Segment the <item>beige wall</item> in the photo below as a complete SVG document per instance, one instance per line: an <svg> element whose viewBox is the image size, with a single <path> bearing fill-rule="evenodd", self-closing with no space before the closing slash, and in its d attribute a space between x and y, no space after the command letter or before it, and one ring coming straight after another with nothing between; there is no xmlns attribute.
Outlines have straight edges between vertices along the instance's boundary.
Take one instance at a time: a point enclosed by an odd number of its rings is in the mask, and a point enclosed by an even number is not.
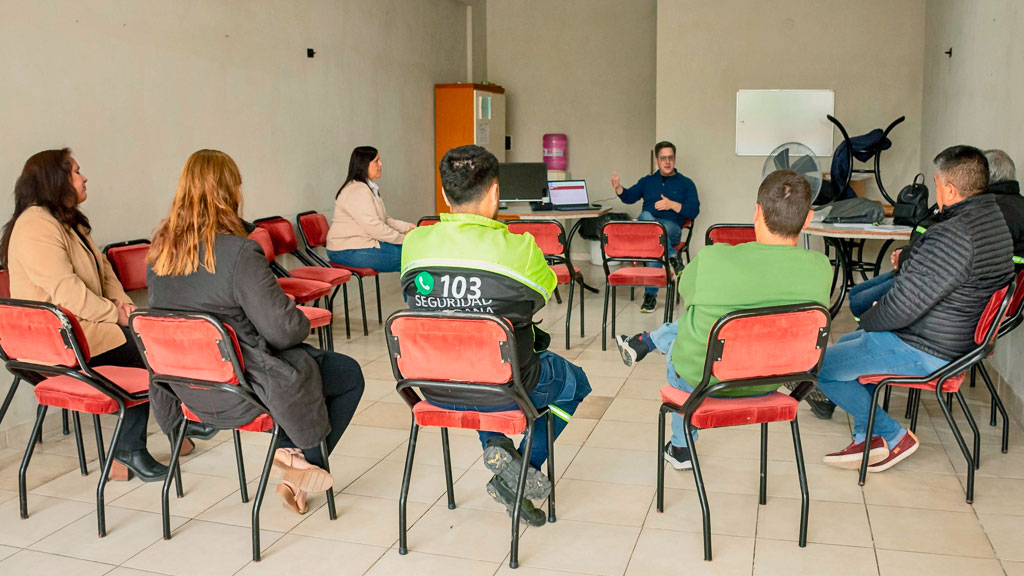
<svg viewBox="0 0 1024 576"><path fill-rule="evenodd" d="M955 144L968 144L984 148L1002 148L1013 158L1018 168L1018 180L1024 167L1024 109L1021 105L1024 92L1024 41L1017 32L1024 27L1024 6L1015 0L989 0L982 2L967 0L929 0L927 4L923 110L925 122L922 134L921 167L930 172L934 155L946 147ZM1024 344L1024 331L1018 330L998 344L997 353L990 362L1016 392L1018 407L1024 397L1024 359L1019 352ZM954 51L951 59L943 53L951 47Z"/></svg>
<svg viewBox="0 0 1024 576"><path fill-rule="evenodd" d="M506 88L507 129L514 146L505 159L509 161L541 161L544 133L565 133L568 137L568 168L572 177L588 180L592 201L614 196L609 183L613 168L626 178L637 178L648 172L649 152L655 141L655 28L656 6L655 0L557 0L489 0L487 4L487 79ZM620 206L617 201L607 203Z"/></svg>
<svg viewBox="0 0 1024 576"><path fill-rule="evenodd" d="M452 0L260 0L177 0L173 2L35 0L6 0L0 24L0 86L0 188L0 214L9 215L13 208L10 192L27 156L42 149L72 146L89 180L89 199L84 206L100 243L147 236L167 210L182 165L189 154L202 147L218 148L234 156L243 173L246 218L278 214L290 217L304 209L328 209L346 171L351 148L366 143L379 147L385 166L380 188L393 215L410 220L433 211L433 83L464 80L466 72L466 7ZM31 419L31 392L25 390L3 428ZM306 59L306 47L317 49L315 59Z"/></svg>
<svg viewBox="0 0 1024 576"><path fill-rule="evenodd" d="M657 138L673 141L679 148L679 170L694 179L701 197L701 212L694 234L697 246L703 244L703 229L716 222L750 221L765 158L735 156L735 101L737 89L834 89L836 116L855 135L889 123L902 114L908 119L892 133L893 148L884 153L882 169L884 186L894 194L917 173L920 155L921 105L924 29L924 0L842 2L838 0L781 0L760 3L741 0L658 0L657 21ZM823 158L826 171L831 158ZM842 139L836 131L836 145Z"/></svg>

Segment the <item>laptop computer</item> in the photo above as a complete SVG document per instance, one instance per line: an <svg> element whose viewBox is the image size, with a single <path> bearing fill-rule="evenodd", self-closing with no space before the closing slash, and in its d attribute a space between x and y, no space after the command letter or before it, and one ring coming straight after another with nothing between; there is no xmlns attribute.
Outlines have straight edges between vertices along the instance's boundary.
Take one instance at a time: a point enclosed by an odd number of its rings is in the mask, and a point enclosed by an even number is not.
<svg viewBox="0 0 1024 576"><path fill-rule="evenodd" d="M589 201L585 180L568 180L564 181L548 181L548 188L550 200L553 210L562 211L579 211L597 209Z"/></svg>

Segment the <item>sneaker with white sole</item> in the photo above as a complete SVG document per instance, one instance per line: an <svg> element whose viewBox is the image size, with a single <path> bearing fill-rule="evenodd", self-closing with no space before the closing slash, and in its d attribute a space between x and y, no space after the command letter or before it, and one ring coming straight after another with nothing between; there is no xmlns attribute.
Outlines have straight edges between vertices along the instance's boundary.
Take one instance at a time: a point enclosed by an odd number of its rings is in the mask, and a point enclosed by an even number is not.
<svg viewBox="0 0 1024 576"><path fill-rule="evenodd" d="M916 451L920 444L915 434L908 430L901 440L889 450L888 456L884 459L876 463L869 465L867 472L881 472L890 468L899 462L908 457Z"/></svg>
<svg viewBox="0 0 1024 576"><path fill-rule="evenodd" d="M831 453L823 457L823 463L845 469L859 469L862 462L865 446L865 442L851 442L847 447L840 451ZM883 438L879 436L873 436L870 443L869 451L869 465L885 460L889 455L889 451Z"/></svg>
<svg viewBox="0 0 1024 576"><path fill-rule="evenodd" d="M690 452L688 447L676 447L669 442L665 444L664 455L664 459L668 462L677 470L687 470L692 468L692 462Z"/></svg>
<svg viewBox="0 0 1024 576"><path fill-rule="evenodd" d="M652 313L655 311L657 304L657 297L652 294L647 294L645 293L643 302L640 309L641 313Z"/></svg>
<svg viewBox="0 0 1024 576"><path fill-rule="evenodd" d="M641 361L650 351L649 345L642 341L640 333L631 337L620 335L616 336L616 343L624 364L631 367L634 363Z"/></svg>

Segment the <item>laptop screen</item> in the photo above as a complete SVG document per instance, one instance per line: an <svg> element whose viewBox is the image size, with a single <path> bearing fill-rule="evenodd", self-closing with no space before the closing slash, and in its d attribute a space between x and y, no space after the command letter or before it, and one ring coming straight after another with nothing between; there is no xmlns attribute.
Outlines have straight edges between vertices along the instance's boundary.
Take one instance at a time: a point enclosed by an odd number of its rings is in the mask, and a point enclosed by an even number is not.
<svg viewBox="0 0 1024 576"><path fill-rule="evenodd" d="M548 186L551 204L556 206L563 205L588 204L589 202L585 181L583 180L570 180L568 181L552 181L548 183Z"/></svg>

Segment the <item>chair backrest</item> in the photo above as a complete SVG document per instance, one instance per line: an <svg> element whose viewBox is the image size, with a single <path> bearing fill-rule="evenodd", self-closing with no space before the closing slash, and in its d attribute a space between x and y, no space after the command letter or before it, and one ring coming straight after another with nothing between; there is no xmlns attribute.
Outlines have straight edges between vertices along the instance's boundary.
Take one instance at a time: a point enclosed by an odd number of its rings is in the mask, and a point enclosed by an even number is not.
<svg viewBox="0 0 1024 576"><path fill-rule="evenodd" d="M11 298L10 285L10 275L8 270L4 269L0 269L0 298Z"/></svg>
<svg viewBox="0 0 1024 576"><path fill-rule="evenodd" d="M265 229L257 226L248 236L248 238L257 242L261 247L267 259L268 263L273 263L276 257L274 245L269 232Z"/></svg>
<svg viewBox="0 0 1024 576"><path fill-rule="evenodd" d="M386 337L393 369L398 380L504 385L518 380L518 364L516 358L514 337L507 322L498 316L478 313L399 311L389 317L386 326Z"/></svg>
<svg viewBox="0 0 1024 576"><path fill-rule="evenodd" d="M662 224L648 221L634 222L613 221L605 224L602 229L601 238L602 251L606 258L637 259L661 259L667 254L668 242L667 232Z"/></svg>
<svg viewBox="0 0 1024 576"><path fill-rule="evenodd" d="M974 338L977 345L982 346L989 352L994 348L996 339L1000 326L1006 317L1008 309L1016 288L1016 279L1008 285L993 293L979 319Z"/></svg>
<svg viewBox="0 0 1024 576"><path fill-rule="evenodd" d="M1015 288L1007 309L1006 316L1004 323L1015 327L1021 323L1022 316L1024 316L1024 310L1021 305L1024 300L1024 268L1016 274Z"/></svg>
<svg viewBox="0 0 1024 576"><path fill-rule="evenodd" d="M321 247L326 246L326 242L329 229L329 223L326 216L318 212L312 211L302 213L297 216L297 221L299 229L307 248L311 250L316 247Z"/></svg>
<svg viewBox="0 0 1024 576"><path fill-rule="evenodd" d="M0 300L0 353L5 361L73 367L88 363L90 357L88 344L78 319L66 310L47 303L4 298Z"/></svg>
<svg viewBox="0 0 1024 576"><path fill-rule="evenodd" d="M145 239L136 239L105 246L103 250L123 288L127 291L136 290L142 290L147 288L146 279L146 259L150 246L150 241Z"/></svg>
<svg viewBox="0 0 1024 576"><path fill-rule="evenodd" d="M432 215L430 216L425 216L419 219L416 226L428 226L439 223L441 221L439 216Z"/></svg>
<svg viewBox="0 0 1024 576"><path fill-rule="evenodd" d="M295 253L298 248L296 235L291 223L287 220L279 216L273 216L265 218L259 219L253 222L257 227L265 229L269 234L273 244L275 255L290 254Z"/></svg>
<svg viewBox="0 0 1024 576"><path fill-rule="evenodd" d="M802 374L815 374L821 365L830 333L830 317L828 311L820 305L807 303L742 310L727 314L719 319L710 332L705 371L705 381L710 375L723 381L752 380Z"/></svg>
<svg viewBox="0 0 1024 576"><path fill-rule="evenodd" d="M202 314L187 314L149 309L135 312L130 319L130 329L151 373L158 377L169 377L177 379L230 384L239 384L239 376L244 370L240 348L234 330L210 316Z"/></svg>
<svg viewBox="0 0 1024 576"><path fill-rule="evenodd" d="M709 245L721 243L735 245L756 241L755 233L753 224L715 224L707 229L705 236L705 244Z"/></svg>
<svg viewBox="0 0 1024 576"><path fill-rule="evenodd" d="M520 220L508 222L507 226L510 232L517 234L530 233L533 237L545 256L556 256L565 259L565 235L564 228L556 221L534 221Z"/></svg>

